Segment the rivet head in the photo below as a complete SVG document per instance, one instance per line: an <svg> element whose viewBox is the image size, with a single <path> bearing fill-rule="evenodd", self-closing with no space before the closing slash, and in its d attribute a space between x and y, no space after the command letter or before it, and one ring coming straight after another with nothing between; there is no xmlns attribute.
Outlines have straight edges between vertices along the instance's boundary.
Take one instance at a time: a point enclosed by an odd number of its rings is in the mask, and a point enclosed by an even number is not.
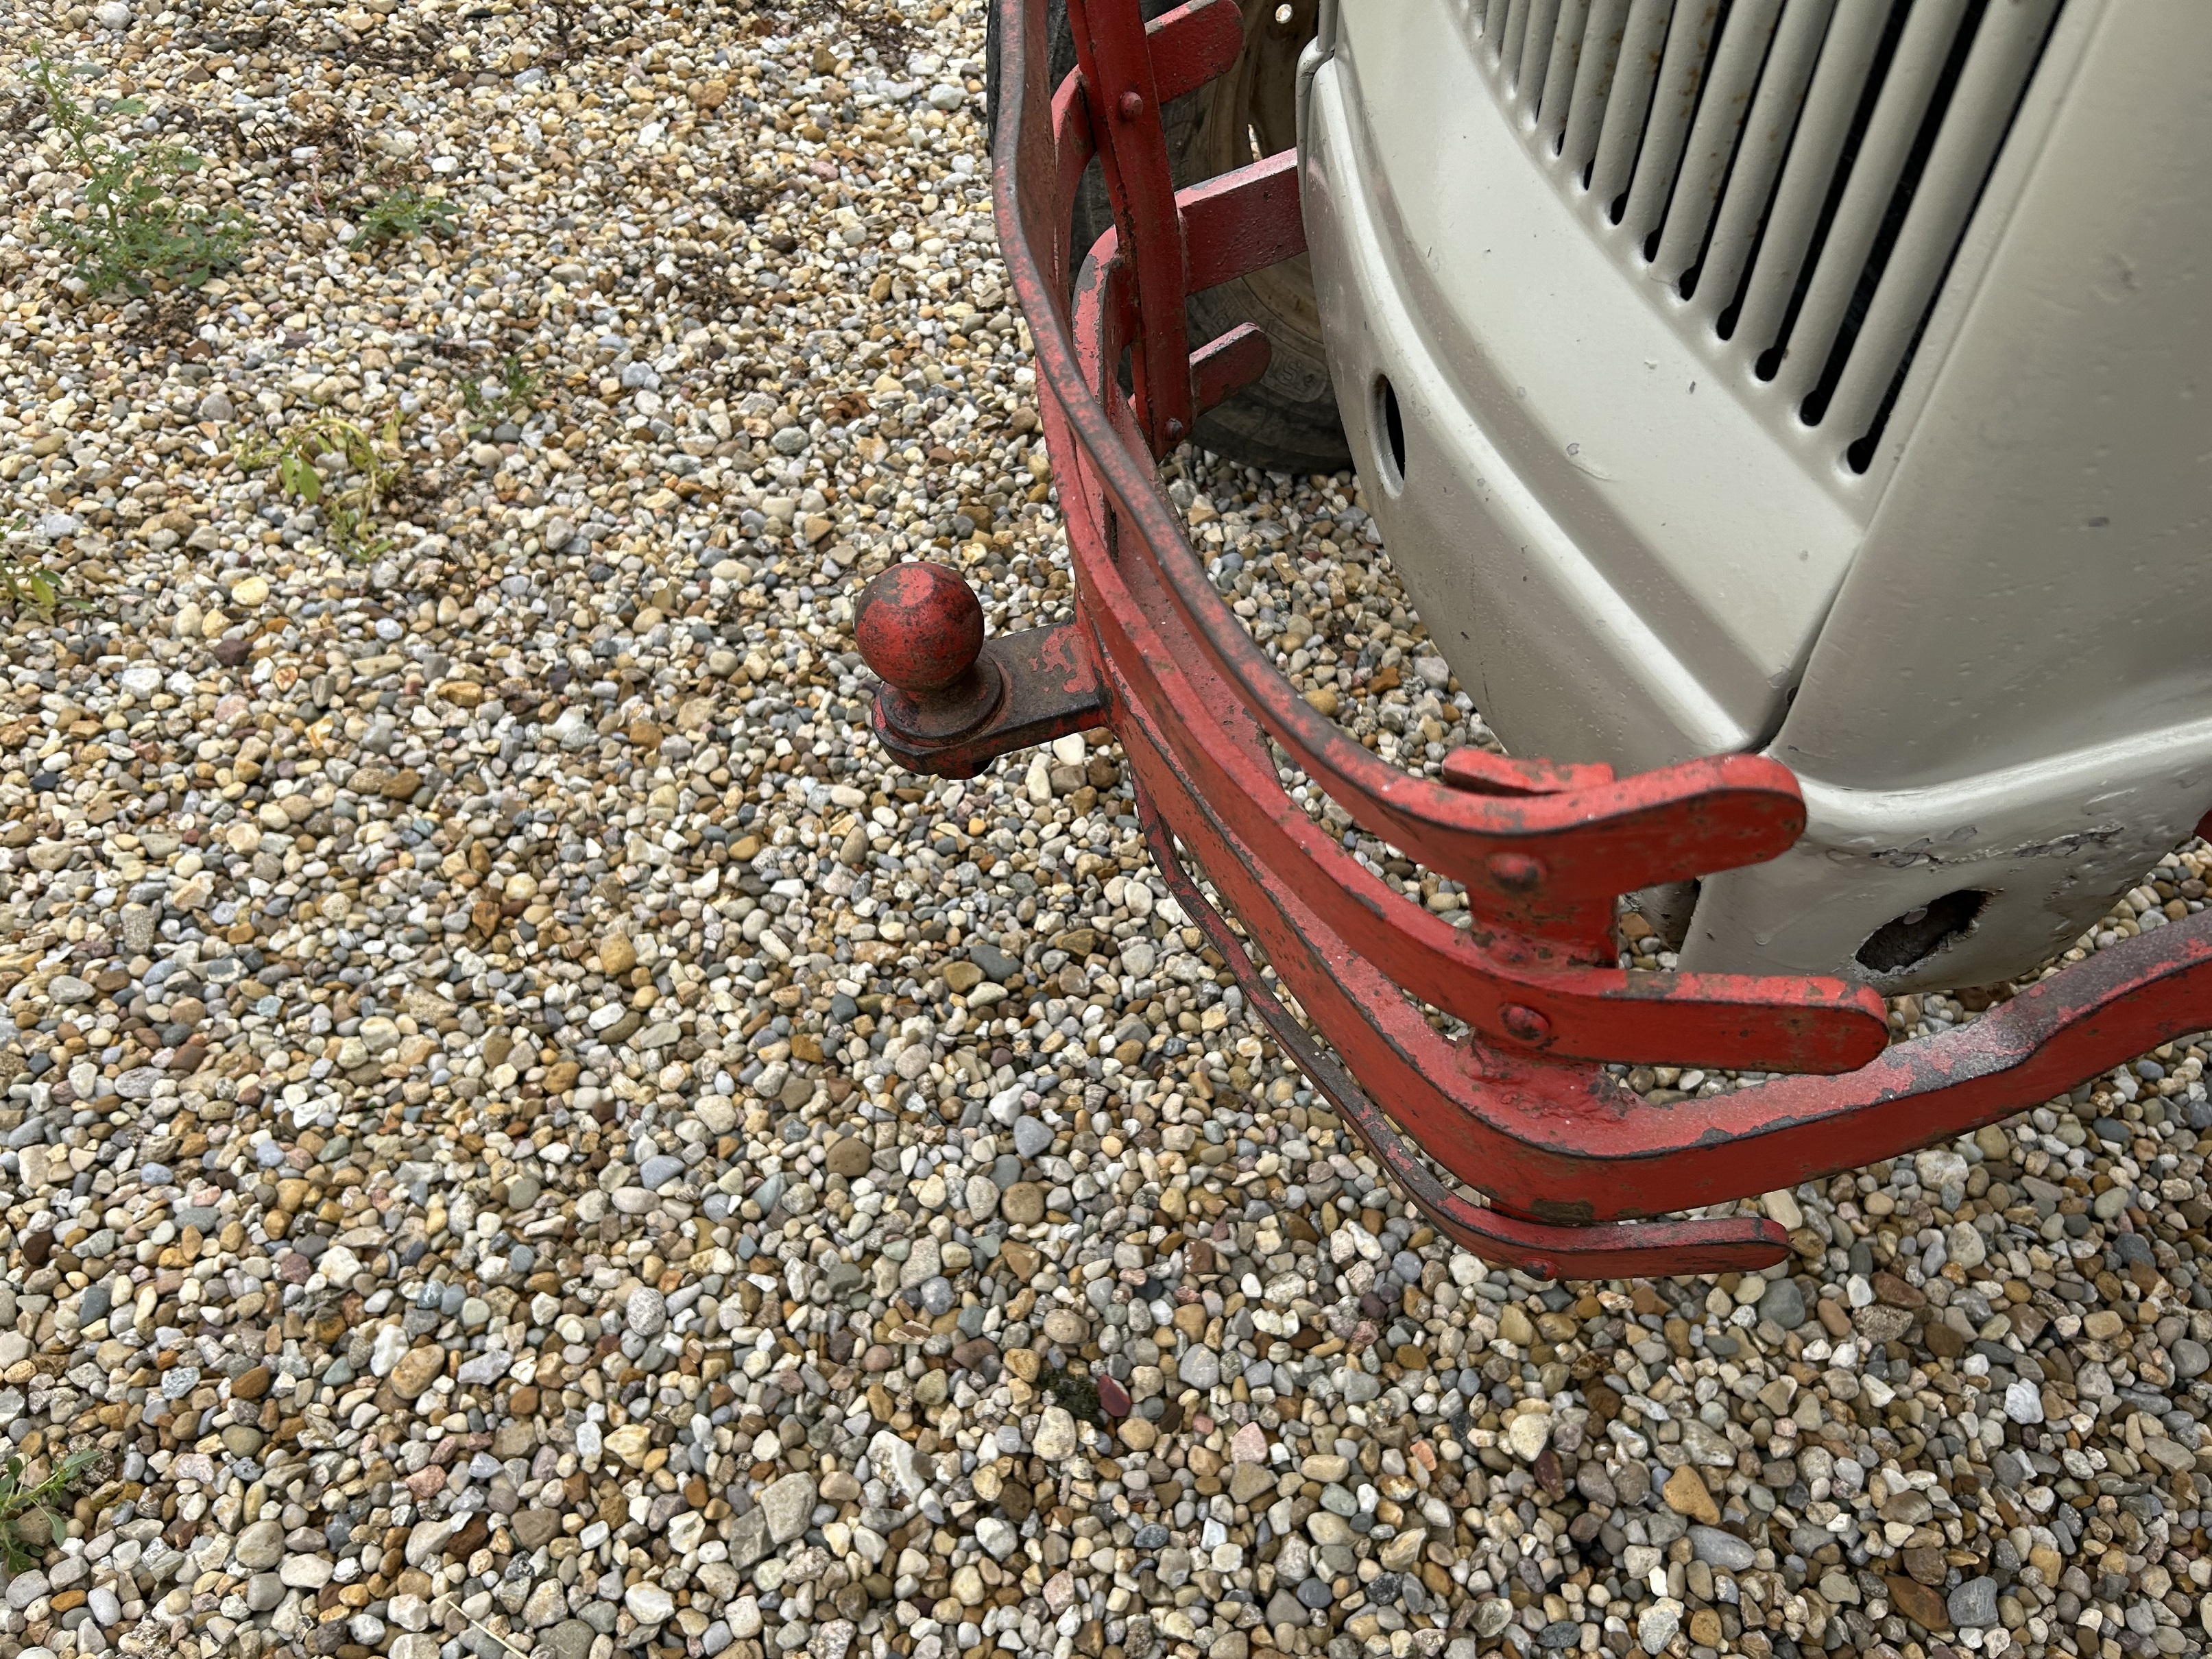
<svg viewBox="0 0 2212 1659"><path fill-rule="evenodd" d="M1117 111L1121 118L1127 121L1135 121L1145 112L1146 102L1141 94L1133 89L1123 92L1118 100Z"/></svg>
<svg viewBox="0 0 2212 1659"><path fill-rule="evenodd" d="M1496 886L1505 891L1515 893L1529 893L1540 886L1546 875L1545 866L1540 860L1528 854L1514 853L1495 853L1487 857L1486 866Z"/></svg>
<svg viewBox="0 0 2212 1659"><path fill-rule="evenodd" d="M1507 1005L1500 1011L1499 1024L1507 1034L1517 1041L1532 1045L1539 1045L1548 1041L1553 1032L1548 1018L1538 1010L1523 1005Z"/></svg>

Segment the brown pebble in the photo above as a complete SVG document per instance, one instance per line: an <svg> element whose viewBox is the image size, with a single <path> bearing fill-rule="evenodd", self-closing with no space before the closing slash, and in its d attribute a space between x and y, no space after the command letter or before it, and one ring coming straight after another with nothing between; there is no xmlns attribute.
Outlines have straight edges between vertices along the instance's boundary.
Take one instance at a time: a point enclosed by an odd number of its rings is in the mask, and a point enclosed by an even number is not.
<svg viewBox="0 0 2212 1659"><path fill-rule="evenodd" d="M388 1380L394 1392L404 1400L413 1401L427 1391L445 1370L446 1351L435 1346L421 1346L410 1350L400 1358Z"/></svg>
<svg viewBox="0 0 2212 1659"><path fill-rule="evenodd" d="M1891 1574L1885 1580L1895 1610L1933 1634L1949 1631L1951 1626L1945 1598L1940 1592L1904 1574Z"/></svg>
<svg viewBox="0 0 2212 1659"><path fill-rule="evenodd" d="M1931 1322L1923 1328L1923 1340L1929 1352L1938 1358L1956 1358L1964 1353L1967 1342L1967 1337L1941 1320Z"/></svg>
<svg viewBox="0 0 2212 1659"><path fill-rule="evenodd" d="M1678 1514L1708 1525L1717 1525L1721 1516L1710 1491L1694 1467L1686 1463L1671 1473L1661 1492L1667 1506Z"/></svg>
<svg viewBox="0 0 2212 1659"><path fill-rule="evenodd" d="M826 1166L830 1173L850 1180L866 1173L872 1164L872 1149L858 1136L847 1136L833 1143L826 1152Z"/></svg>
<svg viewBox="0 0 2212 1659"><path fill-rule="evenodd" d="M272 1379L269 1369L264 1365L257 1365L242 1373L231 1382L231 1395L234 1400L253 1401L260 1399L269 1392Z"/></svg>

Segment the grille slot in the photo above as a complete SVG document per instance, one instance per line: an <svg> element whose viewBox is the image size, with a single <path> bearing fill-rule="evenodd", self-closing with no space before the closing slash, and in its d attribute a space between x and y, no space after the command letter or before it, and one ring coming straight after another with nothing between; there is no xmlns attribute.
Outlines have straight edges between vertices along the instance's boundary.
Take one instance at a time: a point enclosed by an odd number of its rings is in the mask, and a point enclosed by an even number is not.
<svg viewBox="0 0 2212 1659"><path fill-rule="evenodd" d="M1740 364L1777 416L1832 438L1837 464L1863 472L2063 0L1481 0L1472 9L1494 94L1593 230L1635 276L1659 283L1679 301L1676 324Z"/></svg>

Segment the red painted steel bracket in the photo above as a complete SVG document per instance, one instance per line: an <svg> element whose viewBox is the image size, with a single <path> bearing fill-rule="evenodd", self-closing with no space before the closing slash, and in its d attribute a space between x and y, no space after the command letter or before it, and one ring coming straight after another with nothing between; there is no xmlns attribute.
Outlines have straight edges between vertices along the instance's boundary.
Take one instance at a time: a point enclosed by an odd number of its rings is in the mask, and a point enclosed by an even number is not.
<svg viewBox="0 0 2212 1659"><path fill-rule="evenodd" d="M1236 0L1196 0L1146 26L1128 0L1067 0L1080 67L1056 88L1048 84L1043 0L997 0L1002 100L993 168L1002 248L1036 344L1042 416L1059 482L1076 589L1073 623L986 640L975 597L949 568L907 563L872 583L855 618L861 651L881 678L873 723L892 757L915 770L966 777L1008 751L1102 723L1121 739L1153 852L1179 903L1238 978L1252 1009L1415 1203L1466 1249L1541 1275L1606 1277L1748 1269L1781 1259L1788 1240L1759 1218L1661 1218L1877 1161L2005 1116L2198 1024L2212 999L2212 912L2123 943L2041 982L1967 1027L1890 1047L1881 998L1834 979L1623 972L1613 927L1620 892L1771 859L1802 832L1804 807L1793 775L1766 757L1724 755L1619 779L1607 768L1456 751L1432 781L1385 764L1298 696L1213 590L1154 471L1196 416L1265 371L1267 342L1248 326L1190 349L1184 298L1304 251L1296 155L1282 154L1178 191L1170 178L1158 107L1234 63L1243 28ZM1471 925L1456 928L1389 886L1285 796L1278 764L1302 770L1372 833L1464 887ZM1725 1095L1655 1105L1626 1091L1600 1061L1671 1061L1796 1073ZM1081 256L1068 243L1073 195L1094 156L1102 161L1116 225ZM1266 972L1184 868L1195 863L1269 963ZM1443 1036L1419 1003L1466 1023L1463 1038ZM1327 1049L1274 993L1287 990Z"/></svg>

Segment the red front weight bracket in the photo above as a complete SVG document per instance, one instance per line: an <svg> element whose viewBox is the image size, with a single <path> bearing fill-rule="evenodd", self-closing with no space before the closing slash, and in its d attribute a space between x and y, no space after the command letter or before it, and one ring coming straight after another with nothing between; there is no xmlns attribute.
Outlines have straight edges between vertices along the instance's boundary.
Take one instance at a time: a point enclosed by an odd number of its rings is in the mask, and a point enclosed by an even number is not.
<svg viewBox="0 0 2212 1659"><path fill-rule="evenodd" d="M1186 296L1304 252L1295 154L1280 154L1179 191L1170 179L1158 109L1234 64L1243 40L1236 0L1195 0L1146 25L1128 0L1068 0L1079 65L1057 88L1048 84L1044 0L998 0L1000 117L994 160L996 215L1011 278L1036 340L1043 425L1060 486L1076 590L1073 623L986 640L975 598L953 571L902 564L872 582L857 614L860 648L881 679L873 725L892 757L914 771L968 777L1006 752L1103 724L1121 742L1153 852L1182 909L1207 933L1273 1034L1429 1218L1471 1252L1543 1276L1621 1277L1759 1268L1787 1255L1783 1230L1757 1217L1647 1219L1800 1183L1954 1136L2048 1098L2203 1021L2212 988L2212 912L2130 939L2050 977L1968 1026L1890 1047L1880 996L1832 978L1623 972L1613 930L1618 894L1773 858L1802 832L1805 811L1793 774L1765 756L1717 756L1635 775L1460 750L1433 781L1388 766L1305 702L1256 646L1208 580L1155 471L1200 413L1265 370L1267 340L1247 326L1191 351L1184 330ZM1459 929L1387 887L1284 794L1269 740L1368 830L1465 887L1473 925ZM1653 1061L1796 1073L1721 1096L1651 1104L1613 1078L1606 1061ZM1102 161L1116 222L1073 270L1070 233L1074 191L1094 155ZM1328 1048L1293 1018L1236 935L1184 872L1194 861ZM1459 1041L1434 1030L1415 999L1467 1023ZM1431 1158L1487 1203L1438 1179Z"/></svg>

